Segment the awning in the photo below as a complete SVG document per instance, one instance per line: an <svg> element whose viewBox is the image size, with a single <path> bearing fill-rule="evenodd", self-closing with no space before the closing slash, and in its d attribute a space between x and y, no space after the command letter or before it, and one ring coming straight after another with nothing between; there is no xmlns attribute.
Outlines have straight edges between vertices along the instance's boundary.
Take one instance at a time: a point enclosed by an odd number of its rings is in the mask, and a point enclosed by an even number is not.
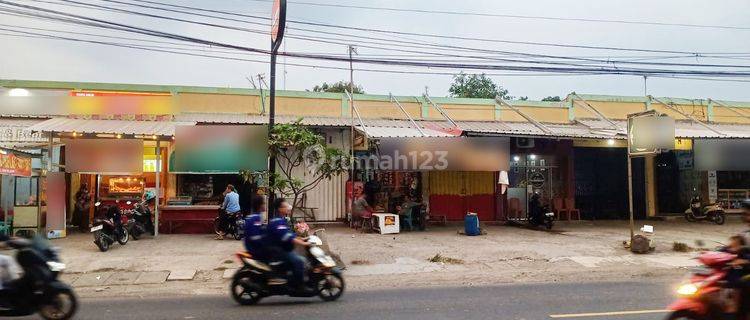
<svg viewBox="0 0 750 320"><path fill-rule="evenodd" d="M175 127L182 125L195 125L195 122L179 121L151 121L129 120L100 120L84 119L62 118L53 118L31 126L28 129L32 131L43 132L72 133L110 134L139 135L149 136L153 135L162 136L173 136L175 133Z"/></svg>
<svg viewBox="0 0 750 320"><path fill-rule="evenodd" d="M361 126L357 126L356 129L367 134L368 137L373 138L409 137L454 137L457 135L446 132L425 128L421 128L422 132L421 132L414 127L372 127L368 126L363 129Z"/></svg>
<svg viewBox="0 0 750 320"><path fill-rule="evenodd" d="M687 138L698 139L705 138L709 139L730 138L750 138L750 125L746 124L733 124L709 123L710 126L723 134L719 134L694 122L685 120L677 120L675 123L675 138ZM581 123L592 128L592 130L605 129L609 125L600 120L582 119ZM615 120L615 123L622 128L627 128L627 121Z"/></svg>

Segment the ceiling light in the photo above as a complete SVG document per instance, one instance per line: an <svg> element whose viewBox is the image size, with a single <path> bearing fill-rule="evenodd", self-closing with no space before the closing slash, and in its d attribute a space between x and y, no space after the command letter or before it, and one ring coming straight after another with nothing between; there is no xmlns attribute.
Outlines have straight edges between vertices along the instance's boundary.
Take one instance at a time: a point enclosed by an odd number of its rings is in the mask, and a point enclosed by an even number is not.
<svg viewBox="0 0 750 320"><path fill-rule="evenodd" d="M613 139L608 139L607 142L608 145L611 146L615 145L615 140Z"/></svg>

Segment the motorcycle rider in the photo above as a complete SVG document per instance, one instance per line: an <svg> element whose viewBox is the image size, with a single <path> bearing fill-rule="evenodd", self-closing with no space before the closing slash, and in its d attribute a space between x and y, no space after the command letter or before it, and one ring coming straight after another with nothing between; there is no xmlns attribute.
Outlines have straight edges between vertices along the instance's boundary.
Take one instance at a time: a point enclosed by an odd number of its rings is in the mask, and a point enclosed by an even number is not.
<svg viewBox="0 0 750 320"><path fill-rule="evenodd" d="M239 203L239 196L236 191L235 187L231 184L228 184L226 188L224 197L224 201L221 207L221 211L219 214L220 220L219 218L220 226L219 230L216 240L223 240L225 234L224 230L228 229L227 228L227 223L229 223L229 217L232 217L233 215L241 210Z"/></svg>
<svg viewBox="0 0 750 320"><path fill-rule="evenodd" d="M284 261L286 265L292 272L292 276L289 280L289 286L298 293L307 294L311 292L311 289L306 287L304 283L305 260L300 256L294 252L295 245L305 247L309 246L308 243L296 237L295 233L289 226L287 218L291 213L292 209L291 205L283 198L276 198L273 205L278 217L271 220L268 225L269 245L269 249L274 260Z"/></svg>
<svg viewBox="0 0 750 320"><path fill-rule="evenodd" d="M246 251L252 255L255 259L262 260L266 260L270 258L267 247L268 239L267 228L263 225L262 214L267 211L264 197L256 194L252 199L252 213L246 217L244 227L245 229L244 236L245 234L244 243Z"/></svg>
<svg viewBox="0 0 750 320"><path fill-rule="evenodd" d="M741 280L739 285L740 289L740 309L738 313L738 319L750 319L750 274L746 274ZM742 205L743 209L743 221L750 227L750 199L744 201ZM736 267L742 267L746 270L750 269L750 260L739 258L731 264ZM745 237L745 243L750 243L750 229L740 232L739 236Z"/></svg>

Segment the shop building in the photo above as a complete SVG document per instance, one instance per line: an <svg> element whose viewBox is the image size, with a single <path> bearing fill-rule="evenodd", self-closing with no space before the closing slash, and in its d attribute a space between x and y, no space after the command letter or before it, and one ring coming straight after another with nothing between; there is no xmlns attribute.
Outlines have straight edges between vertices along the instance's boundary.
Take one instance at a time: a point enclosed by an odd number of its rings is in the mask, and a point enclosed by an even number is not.
<svg viewBox="0 0 750 320"><path fill-rule="evenodd" d="M360 172L357 180L386 182L391 195L377 195L387 211L405 193L419 193L432 214L458 220L468 211L477 212L483 221L522 218L528 192L538 192L551 204L560 198L573 199L583 219L620 219L627 214L626 115L646 110L655 110L677 119L675 149L667 153L634 161L634 198L636 215L641 217L678 212L694 188L707 199L715 198L729 207L748 192L746 171L712 173L690 169L692 142L697 139L750 139L750 103L715 100L569 94L562 102L505 101L417 96L354 95L352 102L346 94L291 91L277 92L277 123L289 123L303 117L303 124L319 131L330 145L349 150L351 132L365 132L374 140L391 137L414 138L443 137L510 137L509 170L506 174L497 171L477 172L428 170L383 172ZM267 124L267 98L261 90L200 87L0 80L1 87L60 92L150 93L169 96L178 101L179 110L156 116L128 114L121 118L76 115L68 113L19 115L0 109L0 121L30 121L20 128L45 139L48 132L58 133L52 139L57 146L64 135L84 133L89 137L104 135L142 136L144 166L155 161L155 141L161 142L159 176L142 169L134 175L116 175L113 187L134 190L139 186L127 184L127 178L143 183L144 188L154 188L159 177L159 204L166 218L170 206L192 206L202 214L197 220L215 215L216 197L225 183L237 182L235 172L175 172L169 166L175 137L172 132L158 132L153 129L180 123L197 126L225 125L262 126ZM304 197L316 221L334 221L346 218L346 175L325 182ZM112 178L102 172L88 172L100 175L99 179L82 175L77 179L105 181L108 189ZM79 123L65 130L56 129L57 122L71 121L72 117ZM94 130L84 130L97 121L105 121ZM75 192L76 184L71 183L67 192ZM2 137L3 146L11 142L8 137ZM146 131L132 131L127 128L140 128ZM305 170L300 170L300 176L305 179ZM410 189L415 180L418 188Z"/></svg>

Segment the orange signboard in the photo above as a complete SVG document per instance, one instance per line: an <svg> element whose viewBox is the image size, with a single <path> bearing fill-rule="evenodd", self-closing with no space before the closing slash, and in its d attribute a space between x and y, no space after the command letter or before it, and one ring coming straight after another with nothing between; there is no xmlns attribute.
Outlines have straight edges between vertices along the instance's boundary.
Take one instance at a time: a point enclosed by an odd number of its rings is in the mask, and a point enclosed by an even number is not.
<svg viewBox="0 0 750 320"><path fill-rule="evenodd" d="M10 175L17 176L31 176L31 158L25 157L21 157L11 153L6 154L0 153L0 174Z"/></svg>

